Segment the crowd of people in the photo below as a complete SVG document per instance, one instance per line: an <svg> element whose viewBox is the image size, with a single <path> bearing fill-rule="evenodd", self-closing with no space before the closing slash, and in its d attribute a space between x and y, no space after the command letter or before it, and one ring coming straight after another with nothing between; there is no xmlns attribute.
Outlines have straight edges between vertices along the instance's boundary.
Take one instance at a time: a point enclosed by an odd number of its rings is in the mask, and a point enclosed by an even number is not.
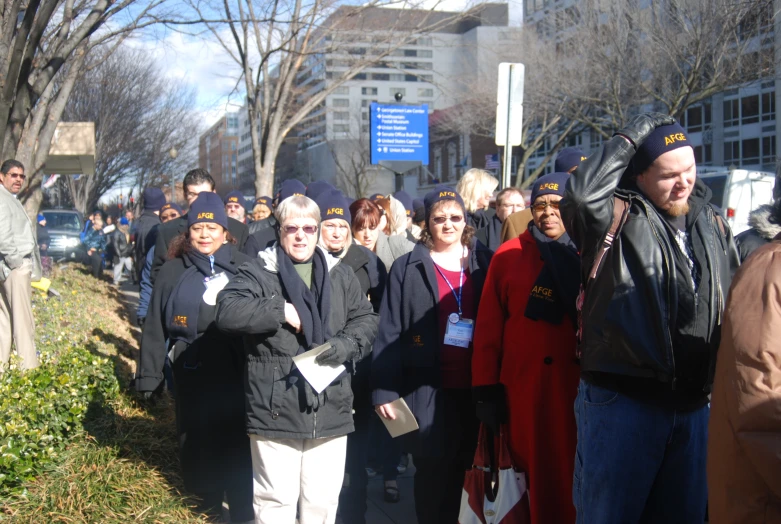
<svg viewBox="0 0 781 524"><path fill-rule="evenodd" d="M697 178L694 153L683 128L670 117L652 113L637 116L589 157L570 147L557 156L555 171L534 180L528 197L516 187L497 191L498 181L486 170L470 169L454 187L439 185L418 200L400 192L353 200L326 182L283 181L274 197L260 196L248 208L240 192L218 197L212 177L201 168L188 172L183 183L186 211L151 187L143 191L144 212L131 226L123 216L111 237L116 277L131 266L142 287L137 315L143 333L134 387L148 400L168 389L175 399L181 469L186 488L201 499L204 511L217 513L227 499L231 522L300 523L366 522L368 473L382 471L385 501L400 501L396 475L413 457L415 513L420 524L459 522L466 470L471 469L481 426L506 441L514 467L525 475L531 523L716 522L781 522L781 391L778 385L781 330L781 182L776 184L775 203L752 213L752 229L734 238L708 187ZM4 281L0 320L34 273L36 244L3 235L32 236L33 226L13 197L24 168L7 162L2 167L0 252ZM344 371L323 390L314 389L293 359L316 347L321 366L344 366ZM101 216L93 216L85 237L85 261L94 270L106 245ZM392 439L380 421L396 419L398 399L404 399L420 429ZM12 315L19 354L33 368L35 351L18 344L18 335L32 329L32 317ZM0 336L5 361L11 342Z"/></svg>

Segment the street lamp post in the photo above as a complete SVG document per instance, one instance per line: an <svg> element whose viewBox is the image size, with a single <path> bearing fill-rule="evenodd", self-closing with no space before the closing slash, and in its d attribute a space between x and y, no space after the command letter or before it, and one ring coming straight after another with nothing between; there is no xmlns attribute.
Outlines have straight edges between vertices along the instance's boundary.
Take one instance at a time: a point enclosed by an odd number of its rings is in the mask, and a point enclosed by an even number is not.
<svg viewBox="0 0 781 524"><path fill-rule="evenodd" d="M171 193L170 202L175 202L175 169L172 168L171 173ZM176 159L178 155L178 151L172 147L169 151L169 155L172 160Z"/></svg>

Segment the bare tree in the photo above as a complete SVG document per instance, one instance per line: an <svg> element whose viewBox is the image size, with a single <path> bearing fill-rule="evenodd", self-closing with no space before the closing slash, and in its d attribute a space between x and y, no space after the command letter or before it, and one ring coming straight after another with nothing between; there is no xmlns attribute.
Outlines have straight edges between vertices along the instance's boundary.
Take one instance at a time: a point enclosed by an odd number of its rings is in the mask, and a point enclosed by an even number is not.
<svg viewBox="0 0 781 524"><path fill-rule="evenodd" d="M557 45L558 55L555 61L561 71L555 95L572 100L566 116L608 139L634 112L652 108L678 117L691 107L726 89L753 81L773 67L772 53L762 52L763 36L773 29L773 0L668 0L641 7L639 0L612 3L605 0L585 0L569 13L571 30L565 34Z"/></svg>
<svg viewBox="0 0 781 524"><path fill-rule="evenodd" d="M350 131L340 138L326 140L336 168L336 178L335 185L343 191L345 195L357 198L368 195L370 190L376 182L379 166L371 165L370 139L367 133L360 132L362 122L360 113L352 114Z"/></svg>
<svg viewBox="0 0 781 524"><path fill-rule="evenodd" d="M257 194L270 194L273 189L275 164L278 152L285 138L295 127L324 110L325 99L338 87L372 65L384 60L395 50L421 36L452 25L476 13L474 9L459 14L433 10L440 4L438 0L424 11L413 9L419 6L407 0L372 0L360 6L339 3L335 0L285 0L259 4L251 0L227 0L214 4L188 0L201 19L223 18L228 20L226 35L223 24L207 23L208 27L237 65L237 87L242 84L247 97ZM346 66L327 79L324 70L326 57L341 59Z"/></svg>
<svg viewBox="0 0 781 524"><path fill-rule="evenodd" d="M197 123L193 112L194 92L180 83L165 80L159 66L149 61L143 51L131 51L122 49L105 58L96 56L92 58L74 87L62 117L63 121L94 121L96 126L96 171L93 176L67 177L67 182L75 207L84 213L94 208L101 196L118 184L142 187L151 184L164 184L168 181L160 178L162 174L172 172L176 162L168 154L170 147L182 151L197 133Z"/></svg>
<svg viewBox="0 0 781 524"><path fill-rule="evenodd" d="M80 72L86 56L93 47L109 42L118 43L132 31L156 22L167 15L162 9L164 0L149 0L143 3L132 0L7 0L0 9L0 150L3 158L13 157L25 164L29 178L29 184L21 196L29 213L34 213L41 201L40 170L46 159L48 148L71 91ZM123 19L112 25L110 21Z"/></svg>

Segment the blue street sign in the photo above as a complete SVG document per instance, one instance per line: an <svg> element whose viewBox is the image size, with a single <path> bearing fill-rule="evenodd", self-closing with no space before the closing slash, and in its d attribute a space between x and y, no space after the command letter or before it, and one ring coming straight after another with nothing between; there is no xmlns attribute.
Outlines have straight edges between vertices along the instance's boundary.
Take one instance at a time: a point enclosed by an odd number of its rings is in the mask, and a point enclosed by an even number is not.
<svg viewBox="0 0 781 524"><path fill-rule="evenodd" d="M429 157L428 105L418 106L388 105L371 103L371 164L377 164L383 161L416 161L428 166Z"/></svg>

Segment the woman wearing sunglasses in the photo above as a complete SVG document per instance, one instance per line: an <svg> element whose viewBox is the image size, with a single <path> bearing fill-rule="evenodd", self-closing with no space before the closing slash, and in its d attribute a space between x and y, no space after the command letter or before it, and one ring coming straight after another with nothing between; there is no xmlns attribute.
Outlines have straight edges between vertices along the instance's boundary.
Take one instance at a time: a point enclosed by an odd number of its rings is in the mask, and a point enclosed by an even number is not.
<svg viewBox="0 0 781 524"><path fill-rule="evenodd" d="M237 277L227 285L218 298L217 325L226 332L244 335L244 347L248 353L245 375L246 419L252 455L256 523L296 523L297 508L300 522L334 523L344 475L347 435L354 430L351 379L358 363L369 353L377 331L378 320L352 269L317 246L321 212L316 203L305 196L292 196L282 201L274 212L280 226L279 242L259 253L258 257L240 268ZM316 357L316 362L325 366L345 365L346 371L318 394L294 365L292 358L327 342L331 347Z"/></svg>
<svg viewBox="0 0 781 524"><path fill-rule="evenodd" d="M390 403L402 396L417 419L421 430L402 436L402 447L412 453L416 469L414 493L418 522L430 524L457 522L465 471L471 467L476 444L478 425L471 399L471 371L472 343L479 300L492 253L473 238L474 229L466 224L466 211L462 197L451 187L439 186L425 196L425 223L419 240L412 252L397 259L390 272L380 312L380 330L374 348L372 368L373 405L380 416L391 419L396 416Z"/></svg>
<svg viewBox="0 0 781 524"><path fill-rule="evenodd" d="M532 523L574 523L576 514L572 501L572 485L576 440L576 429L573 407L578 388L580 371L575 355L577 314L575 306L580 284L580 262L578 252L565 231L559 208L569 173L553 173L536 180L532 190L532 222L520 237L505 242L494 254L481 299L481 308L477 318L472 374L478 418L496 432L501 424L507 423L508 443L514 464L527 473Z"/></svg>

